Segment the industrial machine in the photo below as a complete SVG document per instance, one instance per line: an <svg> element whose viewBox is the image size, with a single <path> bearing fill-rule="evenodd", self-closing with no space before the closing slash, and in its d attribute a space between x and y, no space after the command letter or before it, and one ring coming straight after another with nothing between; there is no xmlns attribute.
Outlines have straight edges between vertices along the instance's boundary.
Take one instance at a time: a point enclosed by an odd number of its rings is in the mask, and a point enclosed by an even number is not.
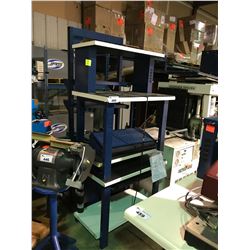
<svg viewBox="0 0 250 250"><path fill-rule="evenodd" d="M199 178L203 178L204 176L208 170L212 165L212 164L218 160L218 136L217 138L218 132L218 117L210 117L204 119L204 127L202 139L201 143L200 156L197 175Z"/></svg>
<svg viewBox="0 0 250 250"><path fill-rule="evenodd" d="M95 158L95 152L88 144L70 142L66 141L61 141L50 135L46 134L32 133L32 139L38 142L32 152L32 186L34 192L47 196L48 198L50 213L50 235L38 243L36 249L47 249L47 247L51 246L56 250L66 249L77 250L79 249L74 245L76 241L70 237L60 234L57 230L57 194L64 192L70 187L75 188L77 197L77 211L82 212L84 208L84 182L88 176L93 162Z"/></svg>
<svg viewBox="0 0 250 250"><path fill-rule="evenodd" d="M202 119L204 118L213 116L217 114L216 104L218 101L218 83L197 83L177 82L171 81L169 82L159 82L158 86L160 93L171 94L176 95L176 101L171 103L169 107L169 113L167 122L168 126L177 129L189 128L189 133L191 137L196 138L200 138L202 129Z"/></svg>
<svg viewBox="0 0 250 250"><path fill-rule="evenodd" d="M201 191L201 195L194 196L187 194L185 206L188 211L195 217L185 226L185 239L189 245L193 246L198 249L218 249L218 207L217 203L218 199L218 140L217 136L218 130L218 118L216 117L204 118L204 128L202 138L199 162L197 172L197 176L203 180ZM198 200L203 203L203 206L190 202ZM207 198L212 202L205 204Z"/></svg>
<svg viewBox="0 0 250 250"><path fill-rule="evenodd" d="M33 180L32 182L33 186L47 189L57 191L59 191L68 187L73 187L78 189L82 189L83 185L82 183L86 180L87 177L95 158L95 151L87 144L79 143L75 143L67 141L61 141L50 135L35 133L33 133L32 138L33 140L37 140L38 142L32 152L32 172Z"/></svg>
<svg viewBox="0 0 250 250"><path fill-rule="evenodd" d="M43 133L47 133L51 131L51 126L52 124L50 120L48 120L42 110L39 109L38 100L36 99L32 99L32 132Z"/></svg>
<svg viewBox="0 0 250 250"><path fill-rule="evenodd" d="M68 67L67 63L68 63L67 59L68 59L67 51L58 50L52 49L47 49L47 53L48 71L48 79L67 79L68 77ZM37 69L38 73L38 80L44 80L44 58L45 60L44 53L44 48L35 46L32 46L32 57L34 61L36 69Z"/></svg>
<svg viewBox="0 0 250 250"><path fill-rule="evenodd" d="M196 172L198 166L199 152L199 145L198 141L194 142L195 141L188 141L178 137L172 137L174 138L165 139L163 155L167 162L167 166L166 167L168 172L168 176L170 176L170 185L173 184L179 180L195 172Z"/></svg>

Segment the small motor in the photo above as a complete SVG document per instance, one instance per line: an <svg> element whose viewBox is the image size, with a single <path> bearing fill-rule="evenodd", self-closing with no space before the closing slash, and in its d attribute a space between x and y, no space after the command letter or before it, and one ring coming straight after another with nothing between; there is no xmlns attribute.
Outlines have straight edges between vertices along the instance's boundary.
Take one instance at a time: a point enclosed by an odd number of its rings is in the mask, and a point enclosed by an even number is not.
<svg viewBox="0 0 250 250"><path fill-rule="evenodd" d="M58 192L64 192L70 187L74 188L77 198L77 206L78 212L82 212L84 208L84 182L89 175L93 163L95 159L95 150L89 145L85 143L72 142L70 141L57 140L54 136L46 134L32 132L32 139L37 141L32 150L32 183L33 187L37 187Z"/></svg>
<svg viewBox="0 0 250 250"><path fill-rule="evenodd" d="M53 190L58 191L66 188L66 180L71 177L73 172L75 172L81 160L80 155L73 154L64 149L55 148L48 145L43 145L45 146L40 146L34 149L32 155L32 170L34 178L33 181L33 185L44 188Z"/></svg>

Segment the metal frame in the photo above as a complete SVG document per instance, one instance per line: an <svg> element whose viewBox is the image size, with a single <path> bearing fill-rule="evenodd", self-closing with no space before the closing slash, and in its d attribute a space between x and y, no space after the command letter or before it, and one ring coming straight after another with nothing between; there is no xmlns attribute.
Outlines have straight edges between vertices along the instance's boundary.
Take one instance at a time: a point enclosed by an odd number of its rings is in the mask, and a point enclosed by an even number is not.
<svg viewBox="0 0 250 250"><path fill-rule="evenodd" d="M123 39L121 38L116 37L107 35L84 29L81 29L72 27L68 27L68 81L65 82L68 94L68 99L66 103L65 104L68 110L68 136L72 139L74 139L75 135L74 122L74 99L72 95L72 91L74 88L75 83L74 72L74 57L72 45L88 39L114 43L119 45L123 44ZM106 74L107 76L108 72L107 66L109 62L109 56L110 55L106 54L106 59L105 76Z"/></svg>
<svg viewBox="0 0 250 250"><path fill-rule="evenodd" d="M34 187L33 190L38 193L44 195L48 196L48 200L50 212L50 231L49 236L48 236L40 242L39 243L35 248L35 250L41 250L45 248L46 246L50 245L56 250L61 250L63 244L65 244L69 247L66 249L77 249L75 246L76 240L68 236L61 234L57 231L57 197L58 193L54 191L48 190L42 188Z"/></svg>
<svg viewBox="0 0 250 250"><path fill-rule="evenodd" d="M102 186L101 211L100 237L100 247L101 249L105 248L108 244L109 221L110 207L111 186L120 183L115 181L111 182L111 178L112 144L112 135L113 127L114 111L114 107L115 103L104 102L105 107L104 112L104 132L103 161L103 184L97 181L98 184ZM163 100L162 110L162 118L160 127L159 131L157 147L158 150L163 151L164 145L165 133L167 117L168 109L168 104L169 100ZM152 194L158 192L159 185L159 181L153 182ZM84 99L88 99L88 97L77 97L83 105ZM145 169L137 174L139 175L145 173ZM136 175L131 175L131 177L125 179L127 180L135 176ZM92 176L91 178L96 181ZM169 98L170 100L173 98Z"/></svg>
<svg viewBox="0 0 250 250"><path fill-rule="evenodd" d="M156 57L145 53L126 51L124 46L112 46L115 48L105 46L101 46L101 42L96 44L75 49L75 74L74 91L71 87L72 92L70 94L73 101L72 95L81 92L86 92L81 95L77 95L77 126L76 141L84 141L84 108L86 99L90 99L89 97L95 95L97 85L96 78L96 58L97 54L116 55L119 61L124 58L134 61L134 68L133 91L137 92L152 93L152 89L154 69L154 62ZM104 130L103 163L103 182L108 183L111 179L112 144L112 135L115 107L115 103L97 99L93 100L93 102L101 102L104 107ZM108 245L108 240L109 218L110 206L111 186L106 186L102 186L100 234L100 248L103 249ZM162 111L162 119L160 123L160 128L157 149L163 150L168 107L168 102L172 98L165 100L161 100L163 103L161 111ZM131 113L131 126L136 127L136 118L142 114L137 108L136 104L132 102ZM153 183L152 193L158 192L159 181ZM119 82L121 79L121 61L118 67L118 74ZM91 60L91 66L85 65L85 59ZM146 97L142 101L146 102L150 100ZM73 66L73 61L69 61L69 65ZM115 123L116 130L119 126ZM72 45L72 40L68 42ZM69 70L69 77L71 73L71 70ZM73 55L73 52L69 53Z"/></svg>

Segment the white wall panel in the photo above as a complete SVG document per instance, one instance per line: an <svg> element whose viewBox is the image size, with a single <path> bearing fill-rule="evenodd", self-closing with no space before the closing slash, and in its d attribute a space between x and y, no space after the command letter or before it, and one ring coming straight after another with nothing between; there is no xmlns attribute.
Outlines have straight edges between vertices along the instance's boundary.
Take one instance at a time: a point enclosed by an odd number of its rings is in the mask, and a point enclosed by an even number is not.
<svg viewBox="0 0 250 250"><path fill-rule="evenodd" d="M33 15L33 37L34 45L40 47L44 47L46 43L46 29L45 14L40 13L38 12L34 12Z"/></svg>
<svg viewBox="0 0 250 250"><path fill-rule="evenodd" d="M57 49L58 49L58 45L57 40L58 36L57 27L57 17L47 15L46 18L46 45L48 48Z"/></svg>
<svg viewBox="0 0 250 250"><path fill-rule="evenodd" d="M58 29L57 27L58 33L58 40L57 38L58 44L58 49L67 49L67 21L66 19L58 18Z"/></svg>

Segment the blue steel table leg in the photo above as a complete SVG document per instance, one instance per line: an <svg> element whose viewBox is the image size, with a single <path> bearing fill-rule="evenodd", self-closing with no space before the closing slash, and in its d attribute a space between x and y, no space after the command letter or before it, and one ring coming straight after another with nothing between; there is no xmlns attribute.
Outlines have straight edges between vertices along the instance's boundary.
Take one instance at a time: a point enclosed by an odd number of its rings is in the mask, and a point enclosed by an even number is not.
<svg viewBox="0 0 250 250"><path fill-rule="evenodd" d="M141 92L152 93L153 84L154 68L154 58L153 58L149 56L137 56L134 62L134 72L133 87L133 91ZM143 122L145 117L144 116L145 104L139 103L135 103L134 114L134 118L132 122L132 127L140 126L142 122ZM139 106L140 104L141 108L135 106Z"/></svg>
<svg viewBox="0 0 250 250"><path fill-rule="evenodd" d="M123 58L122 56L118 56L117 73L117 80L118 82L122 82L122 69L123 65L122 67ZM121 113L119 108L115 110L115 128L116 130L121 128L122 124L120 126L120 113ZM115 91L120 91L121 89L118 85L116 88L115 86Z"/></svg>
<svg viewBox="0 0 250 250"><path fill-rule="evenodd" d="M168 101L164 101L164 103L162 109L162 118L161 123L159 127L158 141L157 148L158 150L163 151L164 147L165 134L167 118L168 108ZM157 181L153 183L152 191L152 195L153 194L157 192L158 192L159 188L159 181Z"/></svg>
<svg viewBox="0 0 250 250"><path fill-rule="evenodd" d="M84 137L85 121L84 112L85 110L84 99L80 97L77 97L77 127L76 140L79 141L83 141Z"/></svg>
<svg viewBox="0 0 250 250"><path fill-rule="evenodd" d="M157 148L158 150L163 151L164 147L165 134L166 130L168 110L168 101L164 101L162 109L162 116L161 123L159 127L158 141Z"/></svg>
<svg viewBox="0 0 250 250"><path fill-rule="evenodd" d="M114 108L114 104L106 104L106 105L104 113L104 139L103 164L104 162L103 168L104 174L103 172L103 177L105 182L109 180L111 176L111 171L112 149L112 140L113 120ZM109 187L103 189L102 197L100 229L100 247L101 249L105 248L108 244L109 219L110 206L110 202L111 188Z"/></svg>
<svg viewBox="0 0 250 250"><path fill-rule="evenodd" d="M59 250L61 250L61 248L59 244L58 238L57 225L57 194L54 194L49 196L50 202L50 229L51 241L54 248L54 249Z"/></svg>
<svg viewBox="0 0 250 250"><path fill-rule="evenodd" d="M105 57L105 68L104 77L105 81L108 81L109 68L110 60L110 54L106 54Z"/></svg>

